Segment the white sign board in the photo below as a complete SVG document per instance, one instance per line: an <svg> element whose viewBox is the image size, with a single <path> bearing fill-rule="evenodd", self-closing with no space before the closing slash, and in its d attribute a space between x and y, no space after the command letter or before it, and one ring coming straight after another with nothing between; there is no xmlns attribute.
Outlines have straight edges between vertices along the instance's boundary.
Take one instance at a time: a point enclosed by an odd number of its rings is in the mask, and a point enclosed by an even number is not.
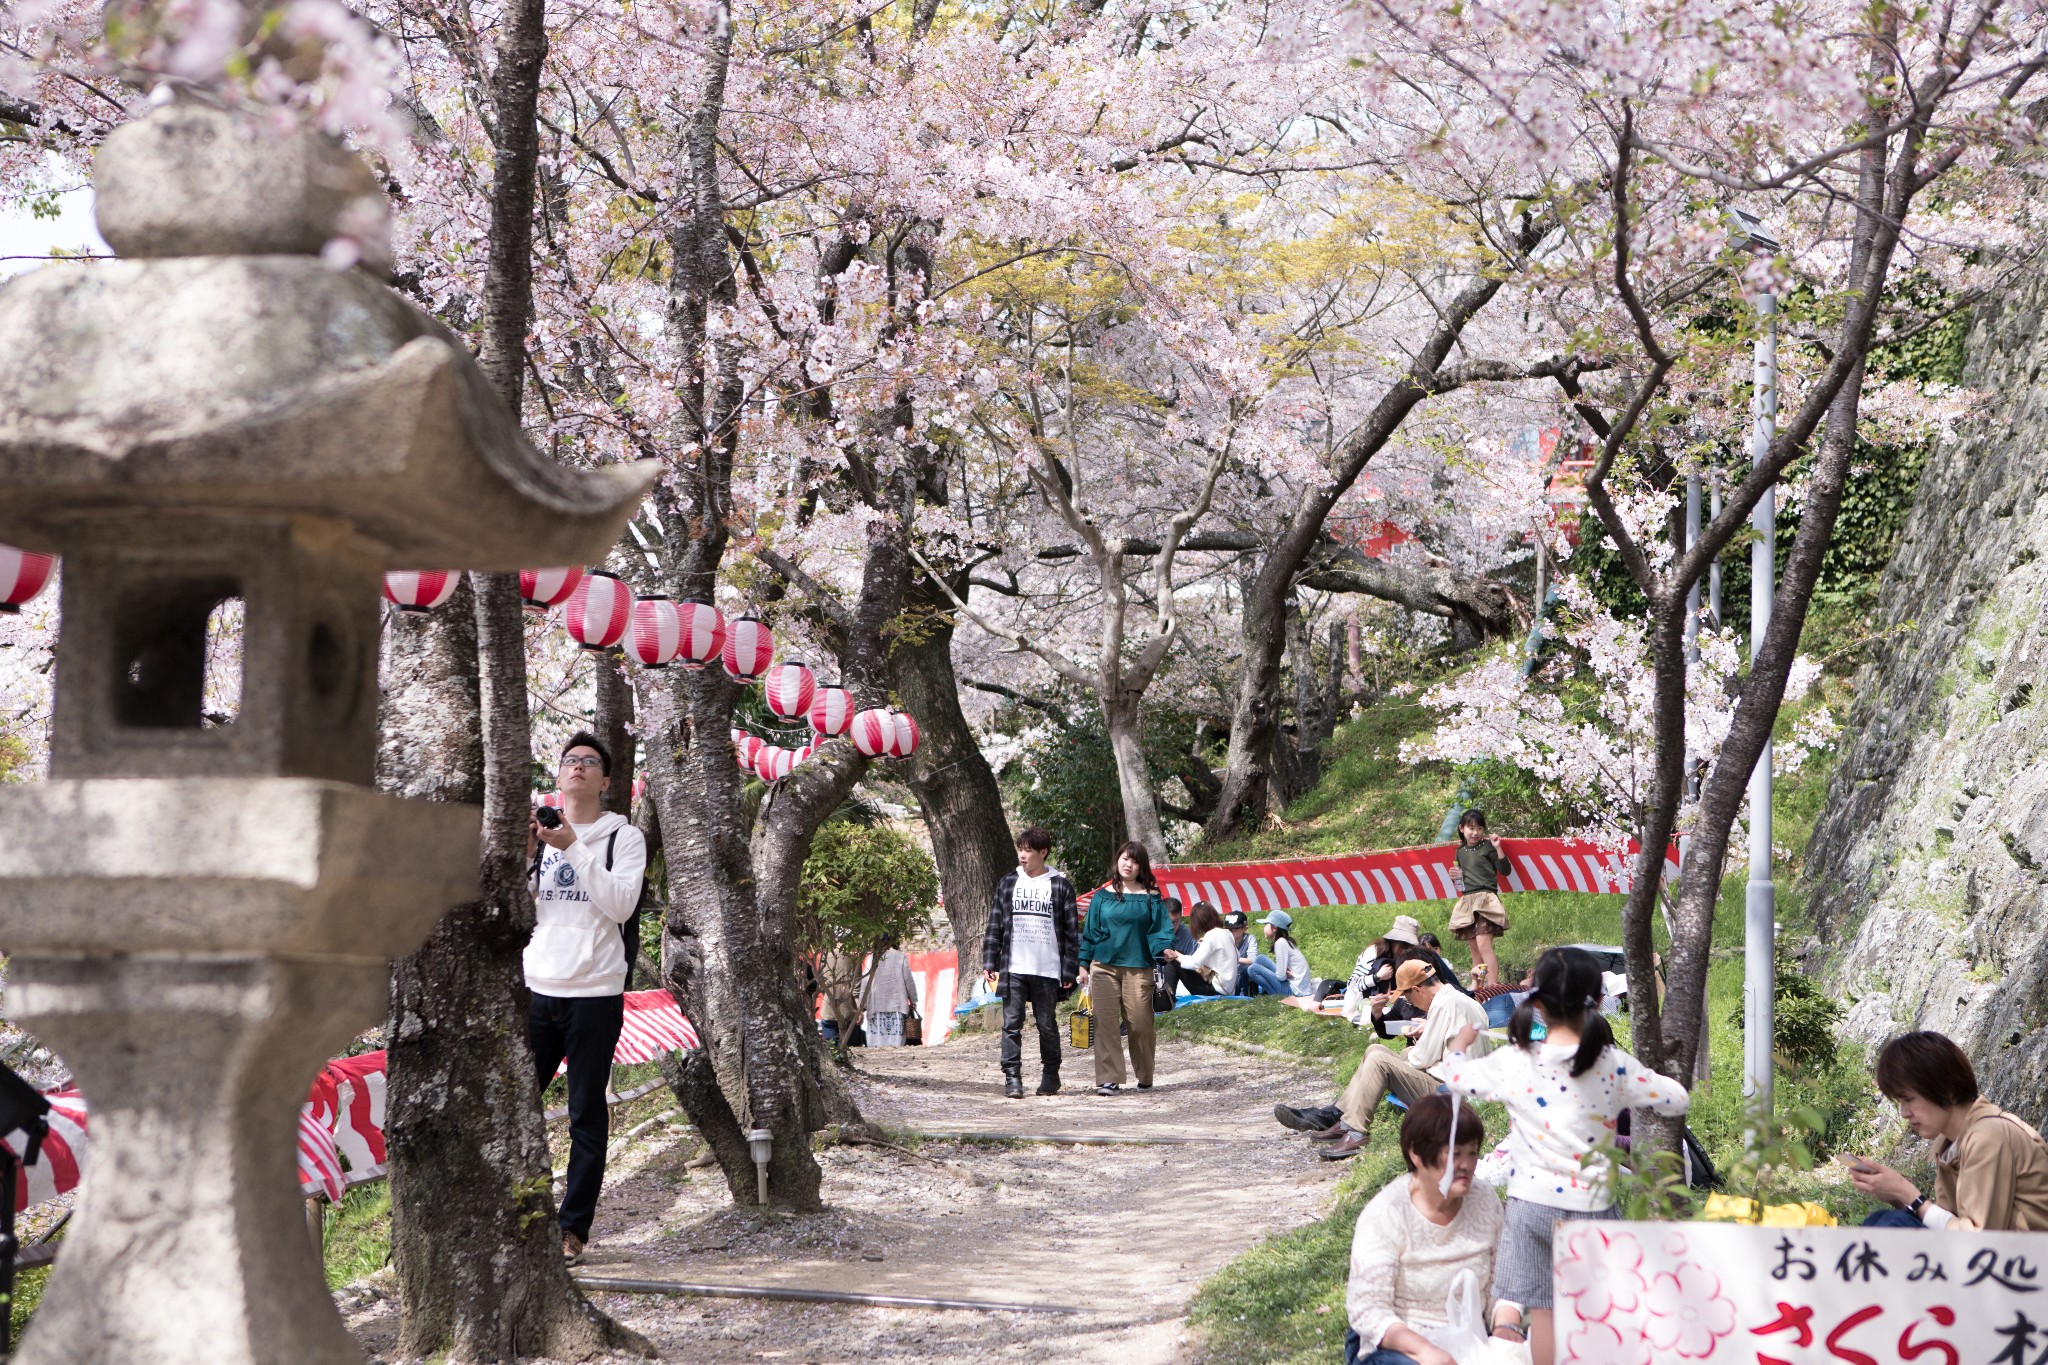
<svg viewBox="0 0 2048 1365"><path fill-rule="evenodd" d="M2048 1234L1951 1232L1904 1229L1754 1227L1700 1222L1644 1223L1571 1220L1558 1225L1554 1242L1556 1359L1576 1365L1662 1365L1677 1361L1751 1365L2048 1365Z"/></svg>

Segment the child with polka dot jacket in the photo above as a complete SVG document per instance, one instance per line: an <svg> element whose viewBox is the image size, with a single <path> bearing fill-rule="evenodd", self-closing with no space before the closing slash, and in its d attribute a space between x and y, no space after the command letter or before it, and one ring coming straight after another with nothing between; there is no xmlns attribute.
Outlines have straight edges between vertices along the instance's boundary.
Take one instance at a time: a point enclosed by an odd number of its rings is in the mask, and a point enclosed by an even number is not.
<svg viewBox="0 0 2048 1365"><path fill-rule="evenodd" d="M1510 1114L1508 1203L1495 1271L1495 1297L1525 1310L1536 1365L1551 1365L1551 1245L1554 1223L1563 1219L1612 1219L1620 1216L1608 1187L1610 1162L1595 1151L1612 1143L1620 1112L1634 1107L1672 1116L1686 1112L1690 1097L1682 1085L1653 1071L1614 1044L1611 1028L1596 1008L1603 982L1598 961L1581 948L1552 948L1536 964L1533 993L1517 1008L1508 1028L1511 1046L1477 1058L1464 1055L1476 1035L1469 1028L1453 1040L1441 1073L1447 1087L1461 1096L1504 1103ZM1545 1032L1536 1031L1539 1010Z"/></svg>

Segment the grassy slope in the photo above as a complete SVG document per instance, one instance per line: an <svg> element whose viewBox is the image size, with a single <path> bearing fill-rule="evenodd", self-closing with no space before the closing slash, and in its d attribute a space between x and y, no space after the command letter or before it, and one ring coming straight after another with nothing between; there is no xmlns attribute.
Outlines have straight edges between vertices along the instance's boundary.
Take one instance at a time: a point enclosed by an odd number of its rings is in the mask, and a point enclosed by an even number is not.
<svg viewBox="0 0 2048 1365"><path fill-rule="evenodd" d="M1234 1261L1204 1286L1191 1315L1205 1336L1204 1360L1223 1363L1332 1361L1340 1357L1345 1325L1343 1293L1352 1227L1365 1201L1401 1170L1395 1123L1379 1123L1369 1148L1345 1175L1330 1214L1308 1227L1274 1237ZM1264 829L1202 855L1203 861L1349 852L1433 842L1457 781L1445 767L1401 763L1398 744L1430 723L1418 707L1397 707L1366 713L1338 731L1325 781L1287 812L1283 827ZM1715 957L1709 980L1711 1082L1696 1098L1689 1123L1724 1171L1742 1147L1741 1034L1727 1022L1742 1004L1743 875L1725 882L1714 933ZM1267 1001L1203 1005L1163 1018L1162 1032L1190 1040L1230 1038L1288 1052L1327 1066L1332 1089L1348 1079L1371 1034ZM1526 965L1544 946L1579 941L1618 943L1622 897L1527 892L1506 897L1512 929L1497 948L1509 969ZM1391 918L1389 909L1323 908L1297 912L1298 940L1318 976L1346 976L1362 945ZM1780 1109L1807 1104L1822 1111L1838 1141L1870 1118L1868 1085L1852 1064L1820 1076L1779 1076ZM1776 786L1774 842L1781 848L1804 849L1825 795L1825 769L1815 768ZM1786 1197L1818 1197L1843 1217L1861 1217L1864 1204L1845 1188L1809 1180L1787 1187ZM1795 868L1779 865L1782 941L1796 942L1803 932ZM1445 939L1454 965L1464 972L1470 957L1446 932L1448 901L1405 908ZM1482 1105L1492 1136L1504 1131L1502 1111ZM1615 1022L1623 1046L1628 1046L1626 1018ZM1275 1140L1299 1142L1274 1127Z"/></svg>

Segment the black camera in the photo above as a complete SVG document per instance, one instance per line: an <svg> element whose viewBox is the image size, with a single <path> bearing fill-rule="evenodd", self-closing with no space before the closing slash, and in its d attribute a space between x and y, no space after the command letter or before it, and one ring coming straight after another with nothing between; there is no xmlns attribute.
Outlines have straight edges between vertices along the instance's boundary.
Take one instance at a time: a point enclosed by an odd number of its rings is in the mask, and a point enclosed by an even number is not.
<svg viewBox="0 0 2048 1365"><path fill-rule="evenodd" d="M562 825L562 818L560 813L555 807L541 806L535 809L535 819L542 829L554 830Z"/></svg>

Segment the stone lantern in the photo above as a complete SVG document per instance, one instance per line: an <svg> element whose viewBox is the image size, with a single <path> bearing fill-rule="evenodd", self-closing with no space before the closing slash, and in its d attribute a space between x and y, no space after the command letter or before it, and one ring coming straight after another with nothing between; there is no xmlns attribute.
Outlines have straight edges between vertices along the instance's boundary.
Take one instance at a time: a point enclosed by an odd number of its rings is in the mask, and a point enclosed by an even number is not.
<svg viewBox="0 0 2048 1365"><path fill-rule="evenodd" d="M421 943L444 910L476 895L477 809L393 799L374 790L380 578L385 569L484 569L601 561L652 479L647 465L575 473L534 450L457 337L361 269L334 269L319 257L338 225L381 221L384 200L367 167L331 140L183 99L113 133L100 151L94 179L101 232L122 259L49 266L0 286L0 541L64 556L49 783L0 789L0 945L9 955L8 1013L65 1057L91 1105L94 1149L76 1220L17 1360L25 1365L324 1365L363 1359L333 1309L301 1216L294 1160L297 1110L320 1064L384 1014L390 961ZM229 718L207 712L208 618L235 600L244 615L239 709Z"/></svg>

